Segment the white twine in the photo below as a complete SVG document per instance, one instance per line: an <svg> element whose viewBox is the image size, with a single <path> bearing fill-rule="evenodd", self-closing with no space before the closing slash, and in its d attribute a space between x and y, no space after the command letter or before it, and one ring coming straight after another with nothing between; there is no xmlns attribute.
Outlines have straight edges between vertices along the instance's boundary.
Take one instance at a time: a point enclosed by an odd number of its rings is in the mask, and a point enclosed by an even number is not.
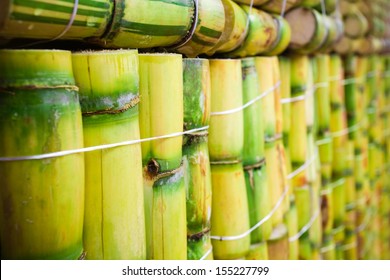
<svg viewBox="0 0 390 280"><path fill-rule="evenodd" d="M199 259L201 260L205 260L211 253L213 249L212 245L211 248Z"/></svg>
<svg viewBox="0 0 390 280"><path fill-rule="evenodd" d="M356 229L356 233L359 233L363 231L369 224L373 213L372 214L372 210L369 210L365 217L365 218L362 224L357 227Z"/></svg>
<svg viewBox="0 0 390 280"><path fill-rule="evenodd" d="M331 244L331 245L324 247L323 246L320 250L320 254L321 252L322 254L330 251L335 249L336 248L335 244Z"/></svg>
<svg viewBox="0 0 390 280"><path fill-rule="evenodd" d="M317 157L317 154L315 154L309 159L301 166L295 170L291 173L287 175L287 179L291 179L298 175L298 174L306 169L314 162Z"/></svg>
<svg viewBox="0 0 390 280"><path fill-rule="evenodd" d="M326 137L324 138L316 141L316 145L319 146L331 143L332 141L332 137Z"/></svg>
<svg viewBox="0 0 390 280"><path fill-rule="evenodd" d="M284 189L284 191L271 211L261 220L248 230L245 232L241 234L233 236L212 236L209 238L216 240L223 241L227 241L238 240L244 238L263 224L269 220L281 205L288 192L290 186L286 185ZM313 163L317 156L317 154L315 154L301 166L291 173L287 175L287 179L291 179L307 168Z"/></svg>
<svg viewBox="0 0 390 280"><path fill-rule="evenodd" d="M325 0L321 0L321 8L323 16L326 16L326 7Z"/></svg>
<svg viewBox="0 0 390 280"><path fill-rule="evenodd" d="M346 244L342 246L340 246L340 248L342 251L346 251L357 247L357 242L353 242L353 243Z"/></svg>
<svg viewBox="0 0 390 280"><path fill-rule="evenodd" d="M216 112L211 112L211 116L215 116L226 115L235 113L239 112L252 105L266 96L274 91L278 88L280 87L281 81L279 80L274 86L268 89L264 92L260 94L260 95L244 104L243 106L228 110L224 111Z"/></svg>
<svg viewBox="0 0 390 280"><path fill-rule="evenodd" d="M358 130L360 128L360 124L357 124L355 125L342 130L335 132L333 132L330 134L332 138L335 138L347 135Z"/></svg>
<svg viewBox="0 0 390 280"><path fill-rule="evenodd" d="M390 77L390 71L386 71L383 73L383 77Z"/></svg>
<svg viewBox="0 0 390 280"><path fill-rule="evenodd" d="M323 189L321 189L320 194L321 196L325 196L331 194L332 194L332 188L328 187L330 186L325 186L325 188Z"/></svg>
<svg viewBox="0 0 390 280"><path fill-rule="evenodd" d="M281 12L281 16L284 17L286 9L287 0L283 0L282 5Z"/></svg>
<svg viewBox="0 0 390 280"><path fill-rule="evenodd" d="M328 78L328 82L336 82L344 80L338 76L332 76Z"/></svg>
<svg viewBox="0 0 390 280"><path fill-rule="evenodd" d="M378 75L377 71L370 71L372 72L368 72L366 75L367 78L373 78L377 76Z"/></svg>
<svg viewBox="0 0 390 280"><path fill-rule="evenodd" d="M319 215L320 211L318 208L317 210L312 216L307 224L295 235L289 238L289 242L293 242L298 240L302 235L310 229L316 219Z"/></svg>
<svg viewBox="0 0 390 280"><path fill-rule="evenodd" d="M317 88L322 87L324 87L324 83L318 83L319 86L316 85L318 84L315 84L309 88L305 89L303 94L298 96L289 98L285 98L281 99L281 102L282 104L291 103L304 100L311 95L313 95Z"/></svg>
<svg viewBox="0 0 390 280"><path fill-rule="evenodd" d="M363 77L359 77L357 78L350 78L342 80L342 85L347 85L360 83L364 83L365 79Z"/></svg>
<svg viewBox="0 0 390 280"><path fill-rule="evenodd" d="M67 33L72 26L77 14L79 4L79 0L74 0L74 3L72 13L67 25L63 31L58 35L55 37L51 39L38 41L21 46L18 48L34 46L39 44L51 42L61 38L62 37Z"/></svg>
<svg viewBox="0 0 390 280"><path fill-rule="evenodd" d="M339 186L345 183L345 178L340 178L340 179L336 181L329 184L328 183L328 188L330 189L334 189Z"/></svg>
<svg viewBox="0 0 390 280"><path fill-rule="evenodd" d="M238 240L243 238L247 236L271 218L276 211L281 205L283 201L283 200L287 194L289 189L289 185L286 185L284 191L275 205L268 215L267 215L261 220L248 230L241 234L233 236L210 236L211 239L222 241L227 241Z"/></svg>
<svg viewBox="0 0 390 280"><path fill-rule="evenodd" d="M118 147L137 144L145 142L150 141L169 138L176 137L200 131L207 130L210 126L203 126L205 127L197 128L193 129L182 132L178 132L165 135L161 136L157 136L148 138L132 140L125 141L117 143L100 145L71 150L68 150L56 152L37 155L26 156L6 157L0 157L0 162L18 161L29 160L36 160L52 158L65 156L73 154L88 152Z"/></svg>

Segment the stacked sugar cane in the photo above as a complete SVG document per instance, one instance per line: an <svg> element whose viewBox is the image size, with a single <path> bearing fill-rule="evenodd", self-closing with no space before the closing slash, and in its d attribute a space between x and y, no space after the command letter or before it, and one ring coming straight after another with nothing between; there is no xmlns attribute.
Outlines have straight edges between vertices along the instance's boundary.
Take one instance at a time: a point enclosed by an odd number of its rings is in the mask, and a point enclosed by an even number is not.
<svg viewBox="0 0 390 280"><path fill-rule="evenodd" d="M183 142L183 162L185 171L184 178L187 195L187 259L191 260L208 259L212 259L212 250L210 236L210 223L212 206L210 161L209 158L207 129L184 135ZM184 86L183 90L184 104L184 131L202 128L209 125L210 117L210 100L211 96L210 79L210 69L208 60L204 59L183 59L183 80Z"/></svg>
<svg viewBox="0 0 390 280"><path fill-rule="evenodd" d="M77 88L72 69L71 52L56 50L0 50L0 131L2 136L0 140L0 157L20 157L9 161L0 161L0 174L1 178L0 201L2 211L0 217L1 241L1 259L74 259L83 258L84 179L84 157L83 153L64 154L63 156L39 157L39 155L83 148L82 120Z"/></svg>
<svg viewBox="0 0 390 280"><path fill-rule="evenodd" d="M251 240L250 231L250 219L244 171L242 162L244 143L244 117L242 109L243 103L242 70L241 61L237 59L211 59L210 63L211 83L211 115L209 133L209 150L211 165L212 195L211 231L214 259L237 259L244 258L249 252Z"/></svg>
<svg viewBox="0 0 390 280"><path fill-rule="evenodd" d="M390 245L390 233L389 226L390 222L388 218L390 214L390 203L389 205L390 197L390 177L389 175L390 167L390 110L389 112L390 105L390 58L388 55L383 58L384 60L384 72L383 74L385 86L385 106L382 112L382 116L384 119L384 143L385 161L384 165L385 169L384 188L383 187L382 197L380 205L380 210L382 217L382 221L381 240L383 245L382 249L381 259L390 259L390 255L389 251Z"/></svg>
<svg viewBox="0 0 390 280"><path fill-rule="evenodd" d="M292 116L292 105L290 101L292 91L290 86L291 68L291 60L287 57L279 57L279 65L281 76L281 95L283 101L282 105L283 119L283 142L286 158L286 164L288 193L289 207L284 219L287 226L289 239L289 260L297 260L299 256L299 241L295 237L298 233L298 216L295 196L292 182L290 181L296 176L292 175L294 171L292 167L290 145L290 133L293 125Z"/></svg>
<svg viewBox="0 0 390 280"><path fill-rule="evenodd" d="M380 239L381 223L380 209L379 208L384 186L384 179L385 165L383 149L384 147L384 137L383 133L384 129L383 123L384 119L381 114L385 107L384 83L383 82L383 69L384 65L382 59L377 56L370 56L367 77L368 101L367 112L369 127L368 131L369 143L369 168L370 190L370 207L369 207L373 214L373 219L369 226L370 232L367 250L367 258L372 259L379 259L380 257L382 248Z"/></svg>
<svg viewBox="0 0 390 280"><path fill-rule="evenodd" d="M289 246L288 237L288 229L284 220L285 216L288 212L289 205L287 173L286 157L283 142L283 112L281 104L281 96L280 81L281 77L278 58L274 56L270 57L256 57L256 67L258 75L260 92L266 94L262 100L262 107L264 134L265 152L266 168L268 187L270 191L271 204L271 208L274 212L271 218L272 231L267 241L269 256L270 259L288 259L289 256L288 251Z"/></svg>
<svg viewBox="0 0 390 280"><path fill-rule="evenodd" d="M261 99L244 109L244 138L243 161L248 201L248 207L251 227L258 226L251 234L251 245L250 250L245 259L260 260L269 258L267 242L272 232L272 224L270 219L257 226L271 211L272 203L270 199L271 191L267 180L266 163L264 143L264 136L263 111L262 100ZM241 60L242 74L243 79L242 83L243 89L243 104L254 101L260 94L258 72L256 66L256 62L255 58L246 58Z"/></svg>
<svg viewBox="0 0 390 280"><path fill-rule="evenodd" d="M146 249L142 168L141 143L90 152L85 155L85 204L84 227L84 247L87 259L146 259ZM73 66L76 82L80 89L80 100L83 117L84 143L86 147L118 143L126 141L139 139L138 107L139 97L138 52L134 50L121 51L83 52L73 54Z"/></svg>
<svg viewBox="0 0 390 280"><path fill-rule="evenodd" d="M181 135L162 139L156 139L142 143L142 156L144 176L144 184L147 256L148 259L187 259L186 191L184 181L184 171L182 161L182 149L183 137ZM140 130L141 138L151 138L168 135L174 133L179 133L183 131L183 65L181 55L173 54L139 54L140 91Z"/></svg>
<svg viewBox="0 0 390 280"><path fill-rule="evenodd" d="M316 135L316 143L318 150L318 154L320 162L321 199L322 221L323 232L322 237L322 241L324 245L322 249L323 258L332 258L333 253L331 249L333 244L333 238L331 232L333 224L333 204L331 183L332 181L333 148L333 140L330 133L331 119L331 93L329 85L329 79L330 73L329 69L330 63L330 55L316 55L312 60L315 86L313 91L315 104L315 123L314 132ZM324 248L329 249L324 252Z"/></svg>
<svg viewBox="0 0 390 280"><path fill-rule="evenodd" d="M336 55L331 55L329 67L330 70L329 74L331 80L329 84L331 97L331 120L330 129L333 140L333 158L331 184L332 194L333 212L334 218L332 232L335 247L336 259L343 259L344 249L344 243L347 242L346 234L353 234L349 232L354 230L354 214L353 207L347 216L346 212L349 205L347 201L353 204L353 195L355 188L352 173L354 155L353 153L354 147L352 141L348 141L348 127L345 113L344 98L344 87L343 82L344 72L342 66L342 61L340 57ZM347 198L350 188L353 188L351 198ZM353 220L348 223L347 219Z"/></svg>
<svg viewBox="0 0 390 280"><path fill-rule="evenodd" d="M293 98L293 102L291 102L291 116L294 116L295 122L291 124L289 136L289 145L292 170L296 172L291 179L290 183L294 193L298 219L298 232L295 236L290 236L290 242L298 241L299 245L299 250L298 259L311 259L313 254L309 231L308 231L313 212L313 202L314 198L312 190L309 180L310 173L307 164L309 161L309 128L312 129L312 119L308 116L315 110L311 110L307 104L306 99L311 93L312 87L310 62L308 57L296 55L291 57L291 98Z"/></svg>

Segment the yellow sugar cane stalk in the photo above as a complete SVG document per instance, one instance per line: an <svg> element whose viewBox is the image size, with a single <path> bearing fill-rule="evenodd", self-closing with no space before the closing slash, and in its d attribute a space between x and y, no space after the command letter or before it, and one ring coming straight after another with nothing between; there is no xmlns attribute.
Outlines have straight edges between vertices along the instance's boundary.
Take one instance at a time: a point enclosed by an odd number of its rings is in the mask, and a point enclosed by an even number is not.
<svg viewBox="0 0 390 280"><path fill-rule="evenodd" d="M213 252L215 259L235 259L243 257L248 254L250 246L250 235L248 232L250 225L249 221L248 204L245 186L243 167L240 162L235 164L213 164L211 167L213 194L211 224L211 233L213 237L212 243L213 247Z"/></svg>
<svg viewBox="0 0 390 280"><path fill-rule="evenodd" d="M264 149L264 134L262 108L262 100L258 100L244 110L244 139L243 162L245 173L251 227L254 226L269 214L272 206L268 196L270 195L267 180ZM246 58L241 60L241 64L243 76L243 103L253 102L259 95L258 75L256 70L254 58ZM254 244L267 240L271 234L272 226L270 219L251 233L251 243ZM251 258L254 258L256 254L253 253Z"/></svg>
<svg viewBox="0 0 390 280"><path fill-rule="evenodd" d="M333 144L330 133L331 109L331 93L329 89L329 62L330 58L329 55L318 55L313 58L314 69L316 69L315 82L317 85L314 97L315 97L316 127L316 137L321 165L321 181L323 186L327 185L330 182L332 174L332 144Z"/></svg>
<svg viewBox="0 0 390 280"><path fill-rule="evenodd" d="M141 144L132 145L90 152L85 155L85 201L84 244L87 259L146 259L146 249L142 168ZM138 54L136 50L120 51L84 52L72 54L73 66L76 82L80 89L80 98L83 115L84 137L84 145L88 147L139 139L138 109L139 97Z"/></svg>
<svg viewBox="0 0 390 280"><path fill-rule="evenodd" d="M289 102L283 102L282 106L283 116L283 144L285 152L286 158L286 168L287 174L292 174L291 158L290 153L290 131L292 126L296 122L292 122L291 115L291 103ZM287 226L289 236L295 236L298 232L298 225L297 208L296 208L294 192L292 183L289 177L287 183L289 187L288 195L289 203L289 211L285 214L284 221ZM279 62L281 85L281 97L286 101L291 97L290 77L291 75L291 60L287 57L279 57ZM289 240L289 259L294 260L298 259L299 253L299 245L298 240Z"/></svg>
<svg viewBox="0 0 390 280"><path fill-rule="evenodd" d="M210 62L211 84L211 116L209 132L209 150L210 154L212 179L212 191L213 195L212 204L211 229L213 249L215 259L235 259L245 257L249 251L250 241L250 235L249 231L250 223L247 197L243 167L241 163L244 140L244 127L242 107L243 103L241 60L213 59Z"/></svg>
<svg viewBox="0 0 390 280"><path fill-rule="evenodd" d="M309 173L305 164L313 160L309 158L309 142L308 133L313 124L313 108L307 107L307 99L311 95L312 83L310 62L308 56L291 56L291 96L293 99L291 105L291 115L294 121L291 125L290 138L290 151L292 168L293 172L299 170L291 180L291 184L294 190L295 199L298 216L298 230L302 230L309 222L312 214L311 199L312 201L311 191L309 185ZM305 231L299 238L299 259L312 259L312 250L309 232ZM290 236L290 241L298 240L295 236Z"/></svg>
<svg viewBox="0 0 390 280"><path fill-rule="evenodd" d="M142 143L142 149L144 172L145 211L146 221L147 247L147 256L151 259L187 259L186 197L183 177L184 172L181 166L182 156L182 135L168 138L154 140ZM146 138L162 136L183 131L183 68L181 55L173 54L157 54L139 54L140 96L140 128L141 138Z"/></svg>
<svg viewBox="0 0 390 280"><path fill-rule="evenodd" d="M308 146L307 149L308 157L312 162L307 168L307 173L310 195L310 209L311 219L310 217L311 224L308 230L309 234L309 239L311 243L311 259L320 259L320 253L322 234L322 230L321 226L322 224L320 208L320 191L321 187L320 164L320 159L317 155L319 154L315 140L316 128L315 101L314 95L316 87L314 85L314 67L310 62L309 67L309 73L306 86L314 92L306 95L306 114Z"/></svg>
<svg viewBox="0 0 390 280"><path fill-rule="evenodd" d="M269 71L269 69L273 69L275 61L272 57L256 57L255 61L259 84L259 89L261 93L268 92L262 100L263 125L264 130L266 169L268 185L271 195L272 208L274 207L281 196L282 192L281 186L283 183L282 179L279 175L279 171L278 152L276 144L276 125L275 102L275 91L271 89L275 86L273 71ZM275 212L271 218L273 228L283 222L283 208L279 207Z"/></svg>
<svg viewBox="0 0 390 280"><path fill-rule="evenodd" d="M340 57L336 55L332 55L330 59L330 76L335 78L330 83L330 90L333 97L332 110L333 108L332 119L330 129L333 136L333 156L334 158L332 172L332 181L331 185L332 189L332 195L334 210L334 239L336 243L342 242L344 237L345 207L346 182L345 179L347 167L346 162L346 156L347 152L346 148L348 143L348 135L344 132L347 128L347 122L346 117L342 112L342 106L337 100L335 96L338 95L338 100L341 101L344 95L344 87L342 83L343 76L342 62Z"/></svg>
<svg viewBox="0 0 390 280"><path fill-rule="evenodd" d="M83 254L82 238L84 210L84 155L79 153L52 158L16 161L0 161L1 186L0 191L0 206L2 210L0 215L1 259L77 259ZM0 132L2 136L0 140L0 157L24 157L68 150L83 148L82 120L77 88L75 84L72 68L71 53L67 51L53 50L5 50L0 50Z"/></svg>
<svg viewBox="0 0 390 280"><path fill-rule="evenodd" d="M211 192L211 176L208 146L207 131L200 131L193 134L184 136L183 147L183 158L185 170L185 187L187 191L187 258L191 260L197 260L201 258L211 249L210 230L211 206L212 201ZM208 125L210 120L210 95L211 91L209 62L205 59L183 59L183 81L184 85L183 90L184 106L184 130L188 130L196 128L201 128Z"/></svg>

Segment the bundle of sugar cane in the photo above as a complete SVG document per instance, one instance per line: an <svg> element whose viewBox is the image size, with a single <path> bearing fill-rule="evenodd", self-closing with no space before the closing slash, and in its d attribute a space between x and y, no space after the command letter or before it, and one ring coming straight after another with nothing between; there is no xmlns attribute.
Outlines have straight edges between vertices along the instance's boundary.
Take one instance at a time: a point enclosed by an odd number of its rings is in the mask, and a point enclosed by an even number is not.
<svg viewBox="0 0 390 280"><path fill-rule="evenodd" d="M12 39L13 38L52 39L59 37L62 39L77 39L98 38L103 35L110 22L112 16L113 4L113 0L92 0L66 1L52 1L46 0L42 1L32 0L5 0L0 2L0 37Z"/></svg>
<svg viewBox="0 0 390 280"><path fill-rule="evenodd" d="M252 56L260 54L274 49L278 42L277 38L277 34L278 28L276 23L271 15L261 10L245 5L241 5L242 9L245 11L248 16L249 21L247 26L248 30L248 34L242 44L236 49L232 52L227 55L230 57L241 57Z"/></svg>
<svg viewBox="0 0 390 280"><path fill-rule="evenodd" d="M105 47L126 48L142 48L165 47L177 44L183 41L191 28L195 11L195 2L192 0L177 0L173 1L159 0L115 0L115 7L111 24L104 36L99 39L99 43Z"/></svg>
<svg viewBox="0 0 390 280"><path fill-rule="evenodd" d="M281 95L282 99L286 100L289 102L285 102L282 104L283 120L283 144L286 157L286 170L288 174L292 174L291 160L290 153L290 130L292 125L291 112L291 104L288 100L291 98L290 76L291 68L291 63L289 57L279 57L280 79ZM288 232L289 237L294 236L298 233L297 210L295 203L295 198L291 182L288 179L287 183L289 187L288 195L289 205L288 212L285 214L284 221L287 226ZM299 245L298 240L289 240L289 260L297 260L299 255Z"/></svg>
<svg viewBox="0 0 390 280"><path fill-rule="evenodd" d="M334 217L332 234L336 245L336 255L338 247L341 247L344 239L345 221L345 204L346 182L345 177L347 168L346 161L348 138L347 134L343 133L347 128L347 123L346 116L342 114L342 110L337 110L337 107L341 107L341 104L333 103L336 98L332 98L332 110L330 126L330 130L333 135L333 148L332 181L329 186L332 190L332 200ZM330 58L329 70L329 75L332 79L329 85L330 92L332 97L338 95L338 99L340 102L344 94L344 87L342 81L344 76L341 58L337 55L331 55Z"/></svg>
<svg viewBox="0 0 390 280"><path fill-rule="evenodd" d="M301 168L309 161L308 154L308 148L307 125L306 121L307 117L306 97L310 94L311 89L308 83L310 67L310 62L308 56L291 56L291 97L295 99L291 104L291 117L295 120L291 125L289 143L292 170L299 170L291 180L290 182L294 192L296 205L298 216L298 229L301 230L309 223L311 216L311 194L308 182L308 173L306 168ZM312 255L311 244L308 231L306 231L300 236L291 236L289 240L299 240L299 259L311 259Z"/></svg>
<svg viewBox="0 0 390 280"><path fill-rule="evenodd" d="M244 40L248 32L247 25L248 16L241 7L231 0L222 0L223 8L224 6L225 20L224 28L222 34L218 42L212 49L206 53L211 56L216 52L220 52L220 53L233 51L235 49L239 47Z"/></svg>
<svg viewBox="0 0 390 280"><path fill-rule="evenodd" d="M181 166L182 156L182 135L163 139L158 139L142 143L142 151L144 170L144 186L147 246L147 255L149 259L186 259L187 255L186 197L186 192L183 177L183 170ZM139 59L140 93L140 126L141 138L145 138L163 136L183 131L183 71L181 55L173 54L140 54Z"/></svg>
<svg viewBox="0 0 390 280"><path fill-rule="evenodd" d="M187 192L187 259L192 260L198 260L205 256L212 260L212 254L206 255L211 249L210 230L211 206L212 201L211 192L211 176L207 136L207 130L203 130L189 135L185 135L183 141L183 157L185 172L185 188ZM183 80L184 86L183 90L184 104L184 131L209 126L210 114L210 72L208 59L183 59Z"/></svg>
<svg viewBox="0 0 390 280"><path fill-rule="evenodd" d="M318 50L325 43L327 36L328 31L327 26L324 21L324 17L317 11L313 9L302 7L291 9L288 13L284 16L290 25L291 29L291 41L289 47L292 51L305 54L314 52Z"/></svg>
<svg viewBox="0 0 390 280"><path fill-rule="evenodd" d="M258 100L250 106L244 109L244 137L243 162L247 189L250 223L251 228L255 225L269 214L271 210L270 191L266 172L264 148L264 135L262 105L262 100ZM254 58L241 59L241 63L243 78L243 104L254 101L260 95L258 77ZM263 247L259 243L266 241L270 237L272 230L272 225L270 219L251 233L251 243L253 247L260 248L266 247L266 243ZM250 258L254 259L256 254L253 253L258 250L253 249L250 253Z"/></svg>
<svg viewBox="0 0 390 280"><path fill-rule="evenodd" d="M250 223L247 197L243 167L241 162L244 142L243 113L240 108L243 104L241 61L228 59L210 59L211 87L211 116L209 132L209 151L212 164L211 168L212 178L212 189L213 197L212 202L211 233L213 237L213 251L215 259L235 259L243 257L248 254L250 243L250 236L249 231Z"/></svg>
<svg viewBox="0 0 390 280"><path fill-rule="evenodd" d="M87 259L146 259L146 250L143 189L141 144L120 147L90 152L85 155L85 204L84 227L84 248L87 253ZM138 108L139 99L138 72L138 54L136 50L120 51L82 52L73 54L72 60L76 83L80 89L80 100L83 116L84 145L88 147L139 139Z"/></svg>
<svg viewBox="0 0 390 280"><path fill-rule="evenodd" d="M195 57L201 54L206 53L216 46L222 35L224 30L225 22L225 12L224 7L221 0L198 0L197 11L197 21L192 24L196 25L195 29L189 41L183 45L178 46L176 49L179 52L189 57Z"/></svg>
<svg viewBox="0 0 390 280"><path fill-rule="evenodd" d="M25 160L0 161L1 188L0 193L0 206L3 210L0 215L1 259L78 259L83 253L82 239L84 208L84 156L81 152L62 156L43 158L30 156L52 153L83 148L83 140L81 112L72 69L71 53L67 51L53 50L0 50L0 132L2 136L0 140L0 157L20 157Z"/></svg>

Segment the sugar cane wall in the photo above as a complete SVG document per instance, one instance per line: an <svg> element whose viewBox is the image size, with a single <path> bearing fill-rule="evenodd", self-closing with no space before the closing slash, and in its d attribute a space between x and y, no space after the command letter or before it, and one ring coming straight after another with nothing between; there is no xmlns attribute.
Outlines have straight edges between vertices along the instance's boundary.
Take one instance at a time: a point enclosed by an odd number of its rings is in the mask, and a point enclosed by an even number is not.
<svg viewBox="0 0 390 280"><path fill-rule="evenodd" d="M146 0L4 0L0 4L0 244L1 259L198 260L226 259L271 260L321 259L326 260L390 259L390 14L390 0Z"/></svg>

